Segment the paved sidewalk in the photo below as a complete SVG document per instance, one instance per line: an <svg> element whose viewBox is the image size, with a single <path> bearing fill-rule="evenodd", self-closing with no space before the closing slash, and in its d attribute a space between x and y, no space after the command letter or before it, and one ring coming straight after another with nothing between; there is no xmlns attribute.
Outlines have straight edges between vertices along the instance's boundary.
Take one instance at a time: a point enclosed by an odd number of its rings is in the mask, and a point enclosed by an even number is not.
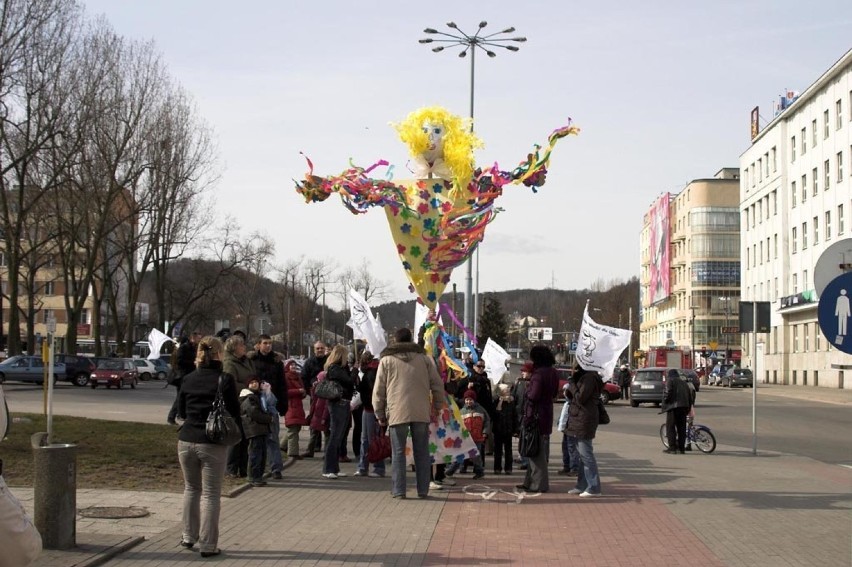
<svg viewBox="0 0 852 567"><path fill-rule="evenodd" d="M602 426L595 444L603 480L604 498L588 501L566 494L573 482L564 477L551 474L551 493L527 497L513 488L522 479L520 470L510 476L489 475L475 484L469 476L457 475L458 485L432 494L428 500L416 499L410 473L408 500L393 500L389 492L389 479L351 477L354 464L341 465L350 476L333 481L320 477L320 459L303 460L285 471L285 479L223 500L220 544L224 555L209 560L180 547L180 494L77 490L77 506L144 506L152 512L150 517L136 520L78 520L76 551L46 551L34 565L45 567L100 565L156 567L208 560L224 566L405 565L535 565L657 566L666 565L719 566L852 566L852 470L796 456L763 452L753 457L748 449L720 444L714 454L666 455L655 437L610 433ZM551 471L555 473L561 437L558 433L551 442ZM852 392L843 391L829 402L852 403ZM760 386L758 395L775 395L783 387ZM31 506L31 491L12 489ZM806 398L812 387L798 395ZM137 544L134 536L147 536Z"/></svg>

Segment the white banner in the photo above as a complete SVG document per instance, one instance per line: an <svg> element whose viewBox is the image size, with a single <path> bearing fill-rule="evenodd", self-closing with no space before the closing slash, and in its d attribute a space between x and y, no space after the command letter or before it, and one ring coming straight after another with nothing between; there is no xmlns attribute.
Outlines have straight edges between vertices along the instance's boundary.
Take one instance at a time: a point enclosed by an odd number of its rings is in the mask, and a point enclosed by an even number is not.
<svg viewBox="0 0 852 567"><path fill-rule="evenodd" d="M161 332L157 328L152 328L148 337L150 352L147 358L152 360L159 358L160 354L161 348L166 342L174 342L172 338Z"/></svg>
<svg viewBox="0 0 852 567"><path fill-rule="evenodd" d="M377 318L373 316L369 306L364 298L355 289L350 289L349 295L350 299L351 317L347 324L354 332L354 338L363 340L367 342L367 347L370 352L377 356L384 350L387 345L387 340L385 332Z"/></svg>
<svg viewBox="0 0 852 567"><path fill-rule="evenodd" d="M583 319L580 329L576 354L576 360L583 369L597 371L605 381L611 377L617 361L624 349L629 346L631 331L610 327L594 322L588 313L588 303L584 311Z"/></svg>
<svg viewBox="0 0 852 567"><path fill-rule="evenodd" d="M497 384L507 371L506 363L511 357L504 348L490 338L488 338L484 347L481 358L485 364L485 368L489 379L493 385Z"/></svg>

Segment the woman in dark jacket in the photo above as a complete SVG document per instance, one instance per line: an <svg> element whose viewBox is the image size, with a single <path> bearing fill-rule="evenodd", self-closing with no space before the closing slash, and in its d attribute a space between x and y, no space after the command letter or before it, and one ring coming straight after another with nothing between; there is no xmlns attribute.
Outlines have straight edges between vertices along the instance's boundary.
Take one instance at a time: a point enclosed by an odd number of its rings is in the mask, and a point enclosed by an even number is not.
<svg viewBox="0 0 852 567"><path fill-rule="evenodd" d="M529 462L524 481L517 488L533 492L547 492L549 488L548 464L549 452L549 437L552 432L553 414L553 401L558 391L558 374L554 368L555 358L552 352L546 345L535 345L530 352L530 358L533 364L533 371L524 394L522 428L527 427L537 420L540 437L540 450L537 455L529 456Z"/></svg>
<svg viewBox="0 0 852 567"><path fill-rule="evenodd" d="M602 379L597 372L584 370L577 364L569 381L565 396L570 400L569 409L569 420L565 431L566 435L575 439L581 463L575 488L570 490L568 494L577 494L584 498L599 497L601 493L600 479L593 448L593 440L595 436L599 419L598 401L603 385Z"/></svg>
<svg viewBox="0 0 852 567"><path fill-rule="evenodd" d="M196 359L196 370L184 376L178 401L178 414L184 421L179 431L178 454L185 482L183 513L183 532L180 544L190 550L197 542L202 556L207 557L219 554L218 544L221 486L225 471L227 446L210 443L205 432L206 421L215 400L220 376L223 380L223 393L226 409L238 421L240 410L234 378L222 372L222 343L217 337L207 336L199 341Z"/></svg>
<svg viewBox="0 0 852 567"><path fill-rule="evenodd" d="M339 463L339 449L351 417L350 403L354 392L354 382L346 364L348 351L344 345L336 345L332 350L325 363L326 379L338 383L343 394L339 400L328 400L328 406L330 417L330 428L329 439L325 449L323 471L323 477L330 479L335 479L346 474L340 472Z"/></svg>

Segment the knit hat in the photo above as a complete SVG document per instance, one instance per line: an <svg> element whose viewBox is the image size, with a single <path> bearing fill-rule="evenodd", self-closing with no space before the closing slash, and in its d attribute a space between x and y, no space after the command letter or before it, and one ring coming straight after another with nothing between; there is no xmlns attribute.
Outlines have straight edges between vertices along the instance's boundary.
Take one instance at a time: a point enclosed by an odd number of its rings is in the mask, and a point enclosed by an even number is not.
<svg viewBox="0 0 852 567"><path fill-rule="evenodd" d="M533 364L531 361L526 361L528 362L525 362L521 369L521 372L532 373L534 369Z"/></svg>
<svg viewBox="0 0 852 567"><path fill-rule="evenodd" d="M464 394L464 398L465 400L469 398L473 400L474 401L476 401L477 397L476 392L472 389L467 389Z"/></svg>

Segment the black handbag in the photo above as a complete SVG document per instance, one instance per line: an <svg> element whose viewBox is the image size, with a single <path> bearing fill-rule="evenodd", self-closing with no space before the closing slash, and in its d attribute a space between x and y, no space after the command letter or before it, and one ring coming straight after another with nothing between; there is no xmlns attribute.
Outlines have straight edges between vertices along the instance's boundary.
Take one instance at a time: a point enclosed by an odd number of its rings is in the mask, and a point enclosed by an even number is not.
<svg viewBox="0 0 852 567"><path fill-rule="evenodd" d="M519 452L522 457L533 458L537 456L541 450L541 445L542 441L537 414L534 419L529 423L523 424L521 431L519 447Z"/></svg>
<svg viewBox="0 0 852 567"><path fill-rule="evenodd" d="M317 397L331 401L335 401L341 399L342 395L342 388L339 384L326 378L316 384L315 393Z"/></svg>
<svg viewBox="0 0 852 567"><path fill-rule="evenodd" d="M599 398L597 399L598 417L598 425L606 425L610 423L610 417L601 399Z"/></svg>
<svg viewBox="0 0 852 567"><path fill-rule="evenodd" d="M206 423L205 432L208 439L211 443L228 446L233 446L240 442L242 438L242 432L237 422L230 414L225 407L223 393L224 376L220 374L217 390L212 409L208 416Z"/></svg>

